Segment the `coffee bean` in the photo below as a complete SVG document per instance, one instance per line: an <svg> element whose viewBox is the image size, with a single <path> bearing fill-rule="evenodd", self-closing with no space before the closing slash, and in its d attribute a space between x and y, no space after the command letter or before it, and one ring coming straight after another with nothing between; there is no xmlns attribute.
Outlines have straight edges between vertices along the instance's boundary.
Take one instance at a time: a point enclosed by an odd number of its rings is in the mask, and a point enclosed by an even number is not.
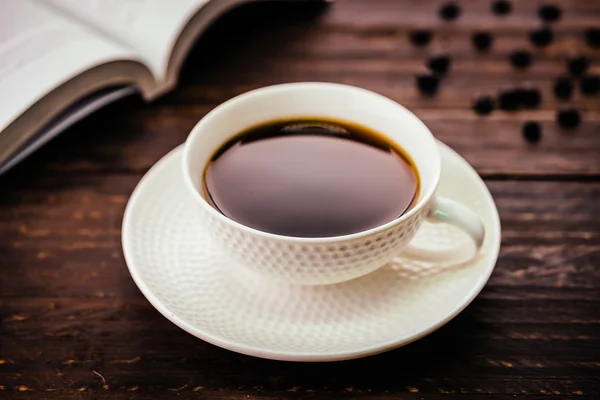
<svg viewBox="0 0 600 400"><path fill-rule="evenodd" d="M505 0L495 0L492 4L492 12L497 15L501 16L509 14L512 10L512 5L509 1Z"/></svg>
<svg viewBox="0 0 600 400"><path fill-rule="evenodd" d="M516 68L520 69L524 69L530 66L532 62L532 58L530 53L525 50L515 50L510 55L510 61L512 65Z"/></svg>
<svg viewBox="0 0 600 400"><path fill-rule="evenodd" d="M579 55L572 57L568 60L567 66L569 71L571 75L576 76L582 75L584 73L588 70L590 63L587 57Z"/></svg>
<svg viewBox="0 0 600 400"><path fill-rule="evenodd" d="M582 77L580 81L580 89L583 94L589 96L597 94L600 92L600 76L591 74L589 74Z"/></svg>
<svg viewBox="0 0 600 400"><path fill-rule="evenodd" d="M535 88L531 87L524 87L517 90L518 100L520 104L526 107L538 107L541 102L541 94L539 90Z"/></svg>
<svg viewBox="0 0 600 400"><path fill-rule="evenodd" d="M431 71L436 73L439 75L445 75L448 71L451 65L451 59L448 55L444 54L440 54L431 57L427 62L427 66Z"/></svg>
<svg viewBox="0 0 600 400"><path fill-rule="evenodd" d="M428 45L431 41L433 35L431 31L427 30L417 30L410 32L409 37L410 40L413 45L419 47L423 47Z"/></svg>
<svg viewBox="0 0 600 400"><path fill-rule="evenodd" d="M556 78L554 83L553 88L554 95L558 98L565 100L569 99L572 95L573 91L573 84L570 78L566 76L563 76Z"/></svg>
<svg viewBox="0 0 600 400"><path fill-rule="evenodd" d="M416 83L419 90L422 94L431 95L435 94L438 90L439 86L439 79L436 75L432 74L427 74L423 73L416 76Z"/></svg>
<svg viewBox="0 0 600 400"><path fill-rule="evenodd" d="M505 89L500 92L498 96L498 100L499 108L505 111L513 111L517 109L520 104L518 91L513 88L508 88L510 89Z"/></svg>
<svg viewBox="0 0 600 400"><path fill-rule="evenodd" d="M586 29L585 33L586 43L591 47L596 48L600 47L600 28L591 27Z"/></svg>
<svg viewBox="0 0 600 400"><path fill-rule="evenodd" d="M541 139L542 131L540 124L532 121L528 121L523 125L522 132L523 137L528 141L533 143L537 142Z"/></svg>
<svg viewBox="0 0 600 400"><path fill-rule="evenodd" d="M451 2L444 4L440 9L439 13L441 18L447 21L451 21L455 20L460 16L461 10L459 6L455 3Z"/></svg>
<svg viewBox="0 0 600 400"><path fill-rule="evenodd" d="M488 115L493 111L495 107L495 103L494 99L490 96L479 96L473 103L472 108L477 114L482 115Z"/></svg>
<svg viewBox="0 0 600 400"><path fill-rule="evenodd" d="M556 117L557 122L561 127L569 129L570 128L574 128L578 126L581 122L581 118L580 114L578 110L572 107L565 107L557 110Z"/></svg>
<svg viewBox="0 0 600 400"><path fill-rule="evenodd" d="M539 8L538 13L539 17L543 20L547 22L554 22L560 19L562 14L562 10L558 6L549 4L550 5L544 5Z"/></svg>
<svg viewBox="0 0 600 400"><path fill-rule="evenodd" d="M530 32L530 41L537 47L545 47L553 41L554 35L553 31L549 28L544 26L535 29Z"/></svg>
<svg viewBox="0 0 600 400"><path fill-rule="evenodd" d="M489 50L493 42L493 37L490 33L486 32L475 32L472 36L472 42L475 48L480 51L485 51Z"/></svg>

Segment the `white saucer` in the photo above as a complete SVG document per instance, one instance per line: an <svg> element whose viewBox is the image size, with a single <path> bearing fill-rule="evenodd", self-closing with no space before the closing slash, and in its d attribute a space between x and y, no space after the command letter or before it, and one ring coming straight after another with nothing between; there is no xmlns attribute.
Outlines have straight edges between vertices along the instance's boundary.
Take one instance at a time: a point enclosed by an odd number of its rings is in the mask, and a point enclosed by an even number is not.
<svg viewBox="0 0 600 400"><path fill-rule="evenodd" d="M477 259L461 265L431 264L404 258L367 276L335 285L306 287L271 283L252 275L241 267L234 265L211 242L196 218L196 205L187 191L181 173L181 146L173 150L148 171L133 192L124 216L122 238L125 257L132 277L144 295L157 310L179 327L203 340L232 351L263 358L294 361L334 361L368 356L402 346L431 333L454 317L470 303L488 280L497 259L500 243L500 222L494 202L484 183L466 161L444 144L439 143L443 164L443 173L438 193L464 203L484 218L487 235L481 254ZM453 246L469 239L459 230L445 224L426 224L415 237L421 245L438 247Z"/></svg>

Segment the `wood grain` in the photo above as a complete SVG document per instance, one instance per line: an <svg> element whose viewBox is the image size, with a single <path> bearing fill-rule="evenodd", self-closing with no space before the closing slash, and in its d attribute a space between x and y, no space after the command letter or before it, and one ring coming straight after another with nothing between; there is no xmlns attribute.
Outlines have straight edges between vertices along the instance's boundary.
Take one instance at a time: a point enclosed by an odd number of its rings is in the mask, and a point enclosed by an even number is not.
<svg viewBox="0 0 600 400"><path fill-rule="evenodd" d="M576 94L571 102L583 111L582 127L571 131L560 130L554 122L555 107L563 105L551 96L551 79L564 72L568 54L584 53L593 61L592 70L600 73L600 51L582 44L583 28L600 25L600 3L583 0L555 0L565 10L562 20L554 25L557 41L544 50L535 50L535 63L526 71L513 71L506 59L514 48L528 47L527 34L537 23L537 2L514 2L514 13L501 19L489 13L489 2L463 2L463 13L457 22L441 23L436 13L442 0L340 0L326 9L318 4L253 4L236 9L215 24L198 43L183 68L179 88L150 105L134 97L108 107L70 129L0 179L0 399L127 399L188 398L207 399L483 399L600 399L600 113L600 98ZM168 322L149 304L132 281L122 256L120 224L130 194L148 168L174 147L182 143L195 123L216 105L250 89L277 83L308 80L334 81L361 86L389 96L415 112L439 138L463 155L484 178L498 206L502 224L501 254L494 273L483 291L463 313L438 331L404 348L359 360L327 364L274 362L238 355L200 341ZM527 81L541 88L544 100L538 109L478 117L469 109L474 96ZM441 50L451 53L455 62L437 97L425 98L414 89L414 74L422 69L427 56ZM485 55L474 52L470 43L471 32L484 29L495 33L494 49ZM407 40L409 30L429 27L435 32L433 43L426 49L414 49ZM519 130L526 120L540 121L545 134L537 145L526 144Z"/></svg>
<svg viewBox="0 0 600 400"><path fill-rule="evenodd" d="M498 205L503 225L503 241L500 259L490 282L470 307L447 326L419 342L384 355L356 361L323 365L270 362L241 356L198 341L160 316L141 295L129 275L121 255L119 226L127 197L140 178L135 174L81 176L65 181L61 176L37 177L28 182L13 182L13 191L2 199L0 234L5 240L0 248L3 266L0 276L2 298L0 346L3 350L0 380L8 393L16 394L22 385L39 394L51 388L53 396L80 390L98 395L126 397L133 392L149 396L201 393L201 398L241 398L245 396L293 398L308 394L317 399L337 395L383 398L393 395L414 398L412 391L438 399L442 394L486 395L519 394L531 398L556 393L593 398L598 392L600 321L600 271L600 203L593 201L600 196L600 183L561 182L559 193L555 182L493 181L487 183ZM107 390L94 370L107 380Z"/></svg>
<svg viewBox="0 0 600 400"><path fill-rule="evenodd" d="M548 48L534 51L535 62L527 71L516 71L507 63L508 53L517 48L528 47L528 31L536 24L535 5L519 3L511 16L504 18L493 17L486 5L468 6L457 23L440 23L435 10L441 2L428 1L416 6L393 0L364 1L345 0L325 9L317 4L252 4L233 11L217 22L199 41L184 67L179 88L152 104L133 99L122 102L82 122L36 154L18 170L31 176L42 163L46 172L138 172L146 170L168 150L182 143L195 123L218 104L249 90L268 85L299 81L329 81L361 86L387 96L406 106L425 122L437 137L460 152L483 176L510 175L542 176L549 175L599 177L600 170L600 96L583 96L577 90L571 102L557 101L551 93L552 79L566 72L566 60L570 54L586 54L592 61L592 70L600 73L600 51L586 46L582 39L584 27L600 24L600 12L585 0L566 3L564 19L555 25L556 42ZM538 87L544 97L539 109L516 112L497 111L488 117L479 117L470 109L474 98L482 93L494 95L502 88L527 82ZM420 95L414 85L414 75L423 69L426 57L441 50L447 51L454 59L451 73L443 81L439 94L432 98ZM555 123L557 107L572 104L582 109L583 123L577 130L563 130ZM481 55L471 48L470 34L481 27L494 31L496 39L494 50ZM414 49L406 39L413 25L432 27L436 35L433 43L427 49ZM522 123L529 120L539 121L543 128L543 140L535 146L527 144L521 136Z"/></svg>
<svg viewBox="0 0 600 400"><path fill-rule="evenodd" d="M554 112L537 111L515 115L512 119L493 116L486 119L477 119L470 110L445 111L426 109L414 110L437 137L463 155L483 177L514 175L529 177L560 176L589 179L597 179L600 175L600 155L599 124L588 121L575 132L560 130L553 121ZM31 160L20 166L14 174L36 175L42 169L46 174L83 173L137 173L145 171L171 149L184 142L189 132L200 118L213 107L207 106L168 106L156 105L149 108L136 108L137 102L133 100L121 108L116 105L95 115L63 135L34 155ZM522 124L529 119L541 121L544 136L541 142L533 145L526 142L521 135Z"/></svg>

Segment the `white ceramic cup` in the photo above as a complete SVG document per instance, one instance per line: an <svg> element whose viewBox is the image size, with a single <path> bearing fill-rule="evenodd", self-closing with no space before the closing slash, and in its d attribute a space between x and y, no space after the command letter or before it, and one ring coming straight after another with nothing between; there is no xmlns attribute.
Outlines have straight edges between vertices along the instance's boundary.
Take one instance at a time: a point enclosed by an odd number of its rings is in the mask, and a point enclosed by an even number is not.
<svg viewBox="0 0 600 400"><path fill-rule="evenodd" d="M197 123L186 140L182 165L185 182L199 209L199 223L203 224L215 243L242 265L268 278L296 284L331 284L359 277L380 268L404 251L408 251L414 256L436 259L445 258L447 254L424 253L408 244L425 220L452 224L467 232L477 248L481 247L484 237L484 226L480 218L464 206L452 200L434 196L441 174L441 160L433 135L417 117L399 104L383 96L361 88L331 83L290 83L261 88L242 94L216 107ZM327 118L351 122L367 127L383 135L406 151L415 163L420 179L419 197L414 207L400 217L378 227L358 233L341 236L320 238L307 238L284 236L260 231L231 220L212 207L203 196L203 173L212 156L221 145L241 131L268 121L295 117Z"/></svg>

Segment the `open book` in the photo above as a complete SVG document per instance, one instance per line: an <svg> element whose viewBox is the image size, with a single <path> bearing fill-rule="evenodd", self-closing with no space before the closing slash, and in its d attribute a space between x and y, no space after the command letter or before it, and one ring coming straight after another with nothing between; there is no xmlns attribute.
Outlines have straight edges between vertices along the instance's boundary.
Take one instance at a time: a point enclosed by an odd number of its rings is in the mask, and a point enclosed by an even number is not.
<svg viewBox="0 0 600 400"><path fill-rule="evenodd" d="M176 84L180 67L195 40L207 26L227 10L239 4L256 0L1 0L0 19L0 174L6 171L44 143L78 120L104 105L129 94L139 92L145 100L150 101L173 88Z"/></svg>

